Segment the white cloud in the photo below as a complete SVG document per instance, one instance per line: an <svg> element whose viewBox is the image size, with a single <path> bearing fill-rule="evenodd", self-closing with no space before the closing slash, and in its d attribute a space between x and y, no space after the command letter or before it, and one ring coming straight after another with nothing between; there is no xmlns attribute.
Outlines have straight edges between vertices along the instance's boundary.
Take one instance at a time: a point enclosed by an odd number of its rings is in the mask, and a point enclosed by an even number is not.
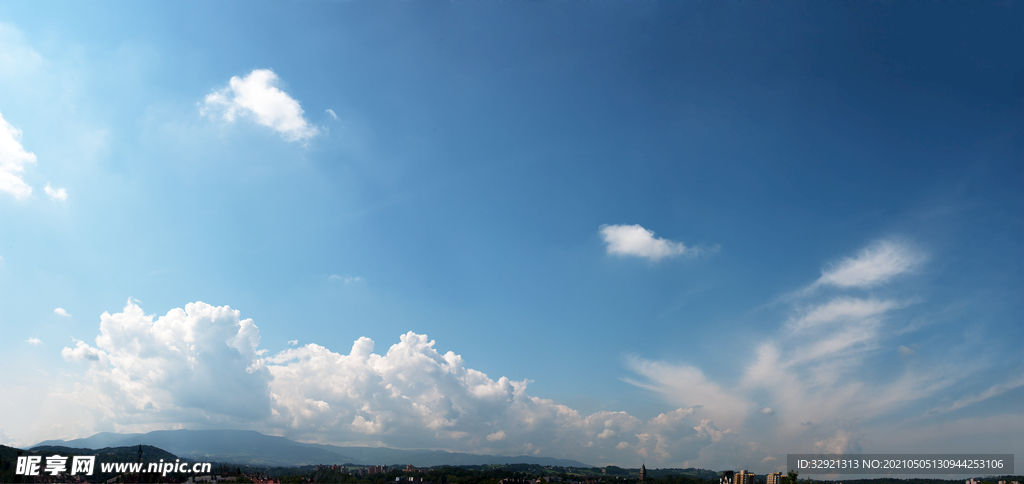
<svg viewBox="0 0 1024 484"><path fill-rule="evenodd" d="M26 342L32 345L40 345L43 343L42 342L39 338L33 337L28 339L27 338Z"/></svg>
<svg viewBox="0 0 1024 484"><path fill-rule="evenodd" d="M491 441L498 441L503 440L507 437L503 430L499 430L486 436L486 440Z"/></svg>
<svg viewBox="0 0 1024 484"><path fill-rule="evenodd" d="M298 344L298 340L290 340L286 343L289 345L293 346L297 346Z"/></svg>
<svg viewBox="0 0 1024 484"><path fill-rule="evenodd" d="M335 112L331 109L326 109L325 112L329 115L330 115L333 120L338 120L339 118Z"/></svg>
<svg viewBox="0 0 1024 484"><path fill-rule="evenodd" d="M360 276L340 276L336 274L333 274L328 277L329 282L341 282L347 284L362 282L363 278Z"/></svg>
<svg viewBox="0 0 1024 484"><path fill-rule="evenodd" d="M683 364L630 359L627 366L643 379L626 381L662 394L669 404L698 407L703 417L720 425L695 428L714 442L700 451L700 458L687 464L708 468L735 467L762 468L774 448L803 448L830 453L859 452L861 441L884 442L904 431L913 434L938 423L934 421L913 421L917 429L897 428L892 422L907 422L908 410L920 409L921 419L966 407L1024 386L1024 376L1016 375L977 394L951 399L953 403L937 408L932 402L958 395L957 387L976 378L987 365L979 358L960 358L948 353L926 359L925 355L891 361L893 344L884 344L887 339L908 334L896 310L909 307L910 302L895 300L876 290L875 296L863 298L827 294L813 304L792 308L793 316L782 321L774 334L753 345L730 342L722 348L744 368L738 378L723 375L709 379L699 368ZM924 256L892 241L873 244L822 274L822 279L810 286L829 284L839 288L873 288L921 265ZM896 349L905 356L917 354L911 347L901 345ZM773 415L773 419L751 418L756 414ZM815 294L805 290L801 300ZM967 440L978 440L980 433Z"/></svg>
<svg viewBox="0 0 1024 484"><path fill-rule="evenodd" d="M966 396L956 401L951 405L943 408L937 408L930 411L931 414L947 412L960 409L979 402L1002 394L1008 391L1024 386L1024 375L1020 375L1005 382L994 385L979 394Z"/></svg>
<svg viewBox="0 0 1024 484"><path fill-rule="evenodd" d="M586 416L567 406L526 394L528 381L512 381L505 377L494 379L468 366L462 357L452 352L441 353L427 336L409 332L383 353L374 353L374 341L360 337L345 355L314 344L288 349L270 357L260 357L258 327L229 308L193 303L160 317L148 316L131 301L120 314L103 314L95 348L81 341L61 351L66 360L88 363L87 380L59 397L78 408L87 405L92 423L82 429L83 434L106 427L131 432L180 427L198 428L243 426L307 441L417 447L510 455L533 454L576 459L591 463L629 463L643 457L648 462L681 463L696 457L715 436L695 430L702 425L692 409L676 409L644 422L624 412L603 411Z"/></svg>
<svg viewBox="0 0 1024 484"><path fill-rule="evenodd" d="M105 360L107 356L104 352L95 348L91 347L83 341L75 340L75 348L64 347L61 352L62 357L66 360L71 361L98 361Z"/></svg>
<svg viewBox="0 0 1024 484"><path fill-rule="evenodd" d="M53 313L59 316L66 317L70 318L72 315L62 308L58 307L53 310Z"/></svg>
<svg viewBox="0 0 1024 484"><path fill-rule="evenodd" d="M31 195L33 189L23 181L22 176L25 165L37 162L35 154L26 151L21 143L22 132L6 121L0 113L0 192L5 192L13 196L17 199L21 199Z"/></svg>
<svg viewBox="0 0 1024 484"><path fill-rule="evenodd" d="M816 285L830 285L843 288L854 287L871 287L888 282L892 277L902 274L915 268L926 259L924 255L905 244L891 240L883 240L874 243L863 249L857 256L844 259L824 270Z"/></svg>
<svg viewBox="0 0 1024 484"><path fill-rule="evenodd" d="M716 419L727 427L740 425L751 406L741 397L711 381L697 368L691 366L670 364L646 360L636 357L628 357L626 366L634 372L646 378L649 382L642 382L626 378L629 383L661 393L674 404L686 407L700 407L714 409Z"/></svg>
<svg viewBox="0 0 1024 484"><path fill-rule="evenodd" d="M901 306L897 302L889 300L863 299L844 297L837 297L824 304L812 307L797 319L790 321L789 327L793 330L799 330L816 327L833 323L847 323L853 321L860 321L878 316Z"/></svg>
<svg viewBox="0 0 1024 484"><path fill-rule="evenodd" d="M100 401L94 417L97 421L129 427L134 425L144 429L165 424L171 419L187 422L229 423L270 417L268 373L257 351L259 332L251 320L239 318L239 313L226 306L216 307L200 302L170 311L162 317L148 316L130 300L121 313L100 315L100 335L96 337L96 348L78 340L74 349L65 347L61 354L69 361L92 361L87 373L91 383L76 392L99 396Z"/></svg>
<svg viewBox="0 0 1024 484"><path fill-rule="evenodd" d="M226 121L232 122L239 116L247 116L252 118L259 124L270 128L277 132L288 141L305 141L319 133L319 129L308 122L303 116L304 112L298 101L276 87L279 78L271 69L255 69L243 78L235 76L230 79L229 85L206 96L200 112L204 115L218 110Z"/></svg>
<svg viewBox="0 0 1024 484"><path fill-rule="evenodd" d="M656 262L665 257L672 257L685 254L695 254L697 249L687 247L683 244L654 236L654 232L637 225L603 225L598 229L607 245L607 253L615 255L644 257Z"/></svg>
<svg viewBox="0 0 1024 484"><path fill-rule="evenodd" d="M49 183L47 183L44 188L44 192L53 200L59 200L63 201L67 199L67 193L65 188L53 189Z"/></svg>

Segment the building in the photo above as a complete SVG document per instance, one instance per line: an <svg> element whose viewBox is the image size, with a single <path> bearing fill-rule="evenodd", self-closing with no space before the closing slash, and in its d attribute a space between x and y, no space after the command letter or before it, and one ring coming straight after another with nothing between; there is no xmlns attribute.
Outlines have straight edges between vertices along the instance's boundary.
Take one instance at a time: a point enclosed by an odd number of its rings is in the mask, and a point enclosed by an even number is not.
<svg viewBox="0 0 1024 484"><path fill-rule="evenodd" d="M781 484L783 476L782 472L775 472L767 475L766 484Z"/></svg>
<svg viewBox="0 0 1024 484"><path fill-rule="evenodd" d="M640 471L640 480L642 481L646 481L647 473L645 466L645 464L642 464Z"/></svg>
<svg viewBox="0 0 1024 484"><path fill-rule="evenodd" d="M756 484L755 479L755 474L751 473L746 470L742 470L734 475L734 479L733 484Z"/></svg>
<svg viewBox="0 0 1024 484"><path fill-rule="evenodd" d="M728 471L723 471L720 480L720 484L733 484L734 476L734 472L730 470L726 470Z"/></svg>

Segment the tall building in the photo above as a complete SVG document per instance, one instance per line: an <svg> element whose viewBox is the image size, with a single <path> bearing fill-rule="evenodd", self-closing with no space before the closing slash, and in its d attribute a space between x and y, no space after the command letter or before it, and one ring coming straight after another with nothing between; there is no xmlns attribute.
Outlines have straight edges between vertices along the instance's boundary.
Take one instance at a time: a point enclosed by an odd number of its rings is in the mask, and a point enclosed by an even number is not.
<svg viewBox="0 0 1024 484"><path fill-rule="evenodd" d="M767 475L767 484L780 484L784 475L780 472L775 472Z"/></svg>
<svg viewBox="0 0 1024 484"><path fill-rule="evenodd" d="M640 470L640 480L642 481L646 481L647 473L645 466L645 464L642 464L642 466Z"/></svg>
<svg viewBox="0 0 1024 484"><path fill-rule="evenodd" d="M735 474L734 479L734 484L755 484L755 478L754 474L749 472L746 470L742 470Z"/></svg>
<svg viewBox="0 0 1024 484"><path fill-rule="evenodd" d="M730 470L722 471L722 475L720 479L720 484L733 484L734 476L734 472Z"/></svg>

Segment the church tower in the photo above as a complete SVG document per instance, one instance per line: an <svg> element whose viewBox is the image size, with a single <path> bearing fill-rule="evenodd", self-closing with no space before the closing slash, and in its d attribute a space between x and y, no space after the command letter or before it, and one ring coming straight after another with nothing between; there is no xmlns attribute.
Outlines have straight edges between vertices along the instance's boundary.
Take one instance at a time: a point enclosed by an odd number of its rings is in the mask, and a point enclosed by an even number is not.
<svg viewBox="0 0 1024 484"><path fill-rule="evenodd" d="M640 470L640 480L642 481L646 481L647 474L645 466L645 464L642 464L642 466Z"/></svg>

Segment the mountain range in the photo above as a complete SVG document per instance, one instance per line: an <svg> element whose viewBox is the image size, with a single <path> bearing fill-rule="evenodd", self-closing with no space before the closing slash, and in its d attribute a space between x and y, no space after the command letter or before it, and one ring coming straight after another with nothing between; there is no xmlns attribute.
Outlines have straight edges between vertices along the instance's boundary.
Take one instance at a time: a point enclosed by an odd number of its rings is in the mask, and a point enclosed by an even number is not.
<svg viewBox="0 0 1024 484"><path fill-rule="evenodd" d="M49 440L41 442L32 447L53 446L94 449L140 445L150 445L194 461L271 466L295 466L320 464L411 465L418 467L428 467L440 465L476 465L520 463L569 467L592 467L579 461L532 456L500 456L450 452L434 450L408 450L379 447L346 447L296 442L280 436L269 436L255 431L241 430L168 430L145 433L125 434L102 432L90 437L66 441L60 440Z"/></svg>

